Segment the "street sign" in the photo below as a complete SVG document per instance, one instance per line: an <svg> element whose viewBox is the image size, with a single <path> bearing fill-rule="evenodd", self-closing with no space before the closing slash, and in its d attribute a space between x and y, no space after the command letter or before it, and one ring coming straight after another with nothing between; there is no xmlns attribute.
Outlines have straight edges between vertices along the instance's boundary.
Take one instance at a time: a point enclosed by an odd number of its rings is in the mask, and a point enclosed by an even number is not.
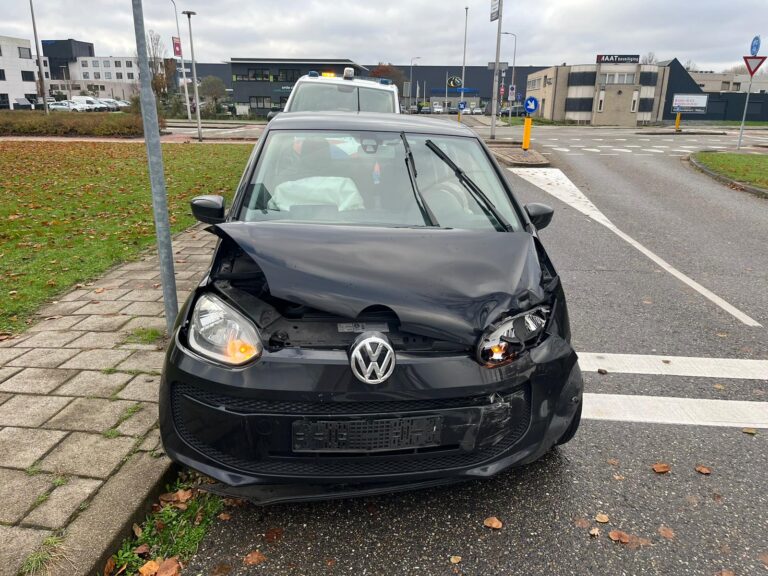
<svg viewBox="0 0 768 576"><path fill-rule="evenodd" d="M508 101L512 101L515 100L515 87L514 85L510 85L509 91L508 94Z"/></svg>
<svg viewBox="0 0 768 576"><path fill-rule="evenodd" d="M503 99L505 92L505 88L504 84L501 84L499 90L500 88L500 94L502 99Z"/></svg>
<svg viewBox="0 0 768 576"><path fill-rule="evenodd" d="M499 65L499 70L502 71L506 70L509 66L508 62L501 62L500 60ZM489 62L488 65L488 69L490 70L494 70L495 66L495 62Z"/></svg>
<svg viewBox="0 0 768 576"><path fill-rule="evenodd" d="M461 77L457 76L452 76L450 77L449 77L447 82L449 88L459 88L462 86L462 82Z"/></svg>
<svg viewBox="0 0 768 576"><path fill-rule="evenodd" d="M465 110L466 106L466 102L464 101L460 101L458 104L458 109L461 111Z"/></svg>
<svg viewBox="0 0 768 576"><path fill-rule="evenodd" d="M526 113L531 114L535 113L539 107L539 102L535 97L531 96L525 100L524 107Z"/></svg>
<svg viewBox="0 0 768 576"><path fill-rule="evenodd" d="M499 16L499 0L491 0L491 8L490 21L492 22L498 20Z"/></svg>
<svg viewBox="0 0 768 576"><path fill-rule="evenodd" d="M411 94L411 82L407 81L403 81L403 96L406 98L410 98Z"/></svg>
<svg viewBox="0 0 768 576"><path fill-rule="evenodd" d="M700 114L707 114L708 94L674 94L672 104L672 112L675 113Z"/></svg>
<svg viewBox="0 0 768 576"><path fill-rule="evenodd" d="M749 73L751 77L754 75L766 59L766 56L744 56L743 58L746 65Z"/></svg>
<svg viewBox="0 0 768 576"><path fill-rule="evenodd" d="M759 52L761 44L761 40L759 35L756 35L753 39L751 43L751 45L750 52L752 56L757 56Z"/></svg>

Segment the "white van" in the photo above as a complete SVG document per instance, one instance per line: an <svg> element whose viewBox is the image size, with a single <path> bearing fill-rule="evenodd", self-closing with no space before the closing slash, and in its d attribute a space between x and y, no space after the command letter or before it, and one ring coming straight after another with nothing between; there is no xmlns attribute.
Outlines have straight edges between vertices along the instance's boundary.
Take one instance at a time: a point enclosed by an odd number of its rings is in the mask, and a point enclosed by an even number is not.
<svg viewBox="0 0 768 576"><path fill-rule="evenodd" d="M86 106L88 111L104 111L108 110L105 104L101 103L96 99L92 97L88 96L73 96L72 99L75 103L82 104Z"/></svg>

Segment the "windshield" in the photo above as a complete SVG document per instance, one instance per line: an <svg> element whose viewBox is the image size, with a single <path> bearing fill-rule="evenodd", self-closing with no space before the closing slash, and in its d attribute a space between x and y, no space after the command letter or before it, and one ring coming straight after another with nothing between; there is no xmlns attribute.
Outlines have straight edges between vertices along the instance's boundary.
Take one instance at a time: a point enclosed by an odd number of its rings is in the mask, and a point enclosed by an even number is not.
<svg viewBox="0 0 768 576"><path fill-rule="evenodd" d="M499 222L479 202L479 197L466 186L444 160L427 146L429 140L464 171L514 231L521 228L512 203L483 149L475 138L416 134L383 132L271 131L246 193L240 219L247 221L284 220L333 224L354 224L384 226L433 226L497 231ZM411 150L415 174L412 182L406 161L406 143Z"/></svg>
<svg viewBox="0 0 768 576"><path fill-rule="evenodd" d="M390 113L395 112L393 95L391 91L373 88L360 87L351 83L347 85L342 84L307 82L298 82L294 89L295 93L289 111L293 112L306 111L356 111Z"/></svg>

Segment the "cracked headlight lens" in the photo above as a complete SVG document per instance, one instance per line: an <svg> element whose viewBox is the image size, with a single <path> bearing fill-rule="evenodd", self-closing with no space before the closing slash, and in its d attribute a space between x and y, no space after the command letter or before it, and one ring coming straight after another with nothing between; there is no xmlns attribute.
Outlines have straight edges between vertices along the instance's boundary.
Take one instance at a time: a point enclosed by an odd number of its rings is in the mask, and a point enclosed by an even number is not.
<svg viewBox="0 0 768 576"><path fill-rule="evenodd" d="M486 367L495 367L507 364L515 360L526 347L535 343L538 339L546 326L549 316L549 308L541 306L512 317L506 318L489 328L482 337L477 349L477 360Z"/></svg>
<svg viewBox="0 0 768 576"><path fill-rule="evenodd" d="M240 365L262 356L263 347L258 332L254 324L219 298L211 294L204 294L197 301L190 321L188 341L191 348L202 355L213 360L230 365Z"/></svg>

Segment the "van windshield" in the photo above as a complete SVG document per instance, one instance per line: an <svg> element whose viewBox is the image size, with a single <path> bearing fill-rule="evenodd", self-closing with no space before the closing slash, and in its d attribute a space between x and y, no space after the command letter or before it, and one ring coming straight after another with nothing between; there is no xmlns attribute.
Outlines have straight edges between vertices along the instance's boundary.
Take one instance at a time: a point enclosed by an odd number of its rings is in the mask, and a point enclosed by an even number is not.
<svg viewBox="0 0 768 576"><path fill-rule="evenodd" d="M313 111L355 111L389 113L395 112L393 95L391 91L374 88L363 87L351 83L347 85L343 84L311 82L300 82L294 87L295 93L288 112Z"/></svg>

